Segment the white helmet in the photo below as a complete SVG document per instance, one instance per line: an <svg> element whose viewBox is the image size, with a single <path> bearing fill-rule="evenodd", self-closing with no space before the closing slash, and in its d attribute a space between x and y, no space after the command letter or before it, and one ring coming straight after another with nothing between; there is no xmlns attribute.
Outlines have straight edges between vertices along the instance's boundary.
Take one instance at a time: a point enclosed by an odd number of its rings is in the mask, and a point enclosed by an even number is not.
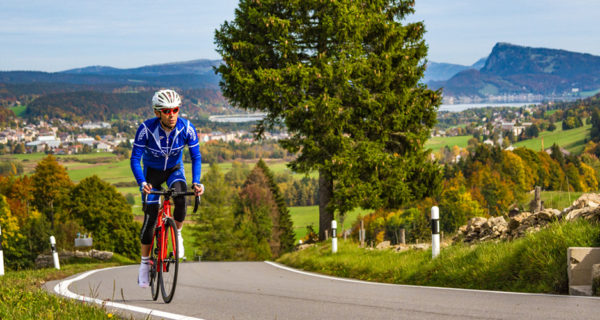
<svg viewBox="0 0 600 320"><path fill-rule="evenodd" d="M180 96L174 90L167 89L163 90L160 90L155 93L152 99L152 103L154 110L168 109L175 108L180 106L182 102Z"/></svg>

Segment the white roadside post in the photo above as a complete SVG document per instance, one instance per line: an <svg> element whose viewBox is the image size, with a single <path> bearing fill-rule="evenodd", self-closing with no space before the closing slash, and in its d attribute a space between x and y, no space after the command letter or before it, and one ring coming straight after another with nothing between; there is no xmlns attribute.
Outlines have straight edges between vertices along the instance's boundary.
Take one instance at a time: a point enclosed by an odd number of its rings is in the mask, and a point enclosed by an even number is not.
<svg viewBox="0 0 600 320"><path fill-rule="evenodd" d="M438 256L440 252L440 234L439 213L439 209L436 205L431 208L431 217L432 239L432 258L434 258Z"/></svg>
<svg viewBox="0 0 600 320"><path fill-rule="evenodd" d="M56 250L56 241L54 236L50 236L50 240L52 252L54 263L55 268L60 270L59 259L58 254Z"/></svg>
<svg viewBox="0 0 600 320"><path fill-rule="evenodd" d="M2 237L1 226L0 228L0 276L4 275L4 271L3 254L2 241Z"/></svg>
<svg viewBox="0 0 600 320"><path fill-rule="evenodd" d="M336 253L337 251L337 231L336 233L337 228L337 224L335 220L333 220L331 224L332 230L332 253Z"/></svg>

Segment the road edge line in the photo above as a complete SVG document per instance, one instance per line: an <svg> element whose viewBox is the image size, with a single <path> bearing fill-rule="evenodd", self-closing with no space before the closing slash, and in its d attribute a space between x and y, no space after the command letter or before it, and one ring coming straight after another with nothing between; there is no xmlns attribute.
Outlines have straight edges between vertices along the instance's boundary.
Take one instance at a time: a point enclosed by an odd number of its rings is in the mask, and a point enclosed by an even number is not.
<svg viewBox="0 0 600 320"><path fill-rule="evenodd" d="M98 304L104 307L104 306L136 312L144 314L151 317L159 317L177 320L204 320L204 319L181 315L158 310L124 304L88 297L71 292L68 288L73 282L81 280L97 272L126 267L127 266L121 266L117 267L113 267L88 271L72 278L69 278L61 281L57 284L53 288L56 293L67 298L78 300L84 302L89 302Z"/></svg>
<svg viewBox="0 0 600 320"><path fill-rule="evenodd" d="M277 268L309 276L339 281L364 284L386 286L395 286L415 288L432 289L440 290L473 292L480 293L484 292L491 293L497 293L511 295L521 295L553 297L552 296L558 297L581 298L585 298L598 300L600 297L586 296L577 296L552 294L517 292L486 290L473 289L455 288L447 287L425 286L402 284L396 284L376 282L331 276L301 270L290 267L271 261L262 261L265 263Z"/></svg>

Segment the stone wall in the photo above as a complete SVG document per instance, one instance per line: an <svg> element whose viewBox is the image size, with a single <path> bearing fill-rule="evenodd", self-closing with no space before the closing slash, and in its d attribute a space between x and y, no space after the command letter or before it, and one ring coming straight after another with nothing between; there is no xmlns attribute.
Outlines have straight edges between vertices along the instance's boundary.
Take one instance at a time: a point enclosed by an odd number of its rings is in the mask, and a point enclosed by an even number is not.
<svg viewBox="0 0 600 320"><path fill-rule="evenodd" d="M582 195L582 196L574 201L572 205L561 212L557 209L547 208L537 212L512 212L509 216L508 221L503 217L493 217L489 218L477 217L470 219L466 225L460 227L457 234L453 239L456 243L460 241L469 243L474 242L490 240L510 240L521 237L531 232L537 232L553 221L562 220L568 221L581 218L589 220L600 221L600 194L592 193Z"/></svg>
<svg viewBox="0 0 600 320"><path fill-rule="evenodd" d="M79 251L77 250L73 252L69 251L63 251L59 253L59 262L65 261L74 258L92 258L104 261L109 260L113 257L113 253L111 252L92 249L93 250L87 251ZM53 259L52 254L41 254L37 256L35 263L37 268L43 268L54 267L54 263Z"/></svg>

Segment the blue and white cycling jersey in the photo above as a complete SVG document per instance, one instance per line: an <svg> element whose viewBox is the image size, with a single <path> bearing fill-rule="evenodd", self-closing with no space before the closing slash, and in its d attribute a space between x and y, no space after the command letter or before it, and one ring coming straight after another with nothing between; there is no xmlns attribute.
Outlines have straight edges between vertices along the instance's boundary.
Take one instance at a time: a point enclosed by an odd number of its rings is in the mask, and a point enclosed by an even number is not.
<svg viewBox="0 0 600 320"><path fill-rule="evenodd" d="M187 143L189 150L192 163L192 183L200 183L201 165L201 157L198 138L195 127L189 120L179 118L173 130L167 135L161 126L159 118L153 118L145 121L140 125L136 133L130 160L130 165L137 182L140 186L145 180L145 169L149 167L151 168L165 171L171 169L179 163L181 173L183 173L182 151ZM144 167L144 171L139 161L142 160ZM186 177L182 177L184 182Z"/></svg>

